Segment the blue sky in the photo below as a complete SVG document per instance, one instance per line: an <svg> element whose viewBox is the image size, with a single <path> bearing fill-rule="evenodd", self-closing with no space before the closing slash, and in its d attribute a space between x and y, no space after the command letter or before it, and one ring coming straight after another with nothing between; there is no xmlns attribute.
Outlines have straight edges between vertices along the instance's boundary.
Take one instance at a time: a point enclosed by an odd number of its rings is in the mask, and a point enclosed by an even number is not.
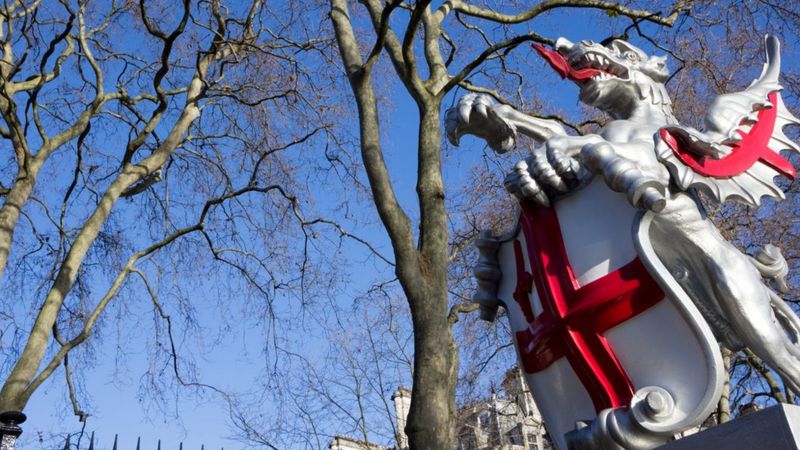
<svg viewBox="0 0 800 450"><path fill-rule="evenodd" d="M142 401L142 367L147 365L145 354L150 341L143 335L130 346L124 367L116 364L118 349L113 326L106 326L102 340L95 341L98 365L86 375L84 386L92 401L83 407L91 412L87 432L96 431L101 448L109 447L117 432L124 448L133 447L139 435L142 439L142 448L154 448L159 438L164 449L178 448L178 442L183 442L184 448L231 449L242 448L242 443L228 438L233 434L227 409L218 396L212 392L198 396L178 388L178 398L166 396L164 409L179 415L164 414L149 401ZM265 366L264 331L254 316L242 320L240 326L208 336L209 341L220 340L211 350L196 355L200 380L233 391L243 391L260 384ZM400 202L416 217L415 175L416 163L417 108L396 82L389 100L392 105L383 116L384 149ZM57 374L37 391L26 408L29 420L24 426L23 448L37 448L38 433L79 428L67 402L61 377ZM391 270L366 255L364 248L347 240L341 252L349 264L342 266L344 282L332 300L346 310L373 282L392 278ZM564 36L574 41L585 39L600 40L608 35L608 17L601 13L582 10L551 14L535 22L536 32L551 38ZM327 343L324 336L316 331L314 314L294 305L279 303L281 317L301 317L290 329L287 338L310 357L324 363ZM469 168L480 163L486 148L476 140L465 137L459 149L449 149L445 175L448 190L459 190L469 181ZM537 71L527 75L543 86L543 97L572 114L578 114L577 89L570 83L562 81L540 61L529 64ZM368 202L360 202L355 215L372 217L372 225L354 220L352 232L367 239L387 255L391 255L390 247ZM314 194L323 212L326 204L338 204L342 189L329 189L324 185L314 187ZM215 299L205 299L198 311L200 323L215 323ZM149 320L149 310L143 306L127 305L141 320ZM267 415L276 413L274 404L266 399L261 405L252 407ZM513 52L511 58L535 58L534 53L525 47ZM198 288L194 294L201 298L212 294ZM507 168L515 162L512 156L504 161ZM342 430L326 429L325 433L336 434ZM450 106L455 98L449 98L443 103ZM308 308L325 308L312 303ZM638 39L635 44L648 48ZM325 312L320 310L319 317L326 317ZM523 25L521 31L527 30L530 25Z"/></svg>
<svg viewBox="0 0 800 450"><path fill-rule="evenodd" d="M112 337L99 343L98 365L86 376L85 385L92 402L83 406L91 412L86 430L97 432L97 441L104 446L110 445L115 433L120 433L120 442L132 447L137 437L141 435L143 448L154 448L157 439L161 439L163 448L177 448L177 442L184 442L184 448L198 448L202 443L208 448L240 448L242 443L225 438L231 434L229 413L219 398L212 393L204 394L202 400L187 392L180 393L177 400L168 398L167 411L178 411L179 417L165 416L154 405L142 401L139 365L146 364L144 348L129 350L127 362L131 367L118 367L115 363L117 347ZM417 108L396 84L396 89L390 100L392 106L384 116L385 153L400 201L416 217L415 185L417 120ZM250 386L258 379L263 366L263 357L260 353L263 336L257 325L250 323L247 330L233 329L226 343L201 356L201 381L236 390ZM40 433L60 429L77 429L76 421L66 401L66 394L61 378L57 376L47 382L32 398L26 410L30 420L25 424L24 447L35 447ZM599 13L579 11L568 14L553 14L537 23L537 32L552 38L563 35L573 40L604 38L608 32L591 24L608 19ZM465 138L460 149L450 150L446 168L446 182L455 190L469 181L468 168L478 163L485 149L482 144L471 138ZM372 276L358 272L358 267L352 266L346 269L355 271L338 301L347 304L374 280L391 278L390 271L373 263L368 271ZM574 111L577 89L568 82L561 83L542 62L540 75L547 86L558 86L557 97L549 96L548 100L557 102ZM387 241L379 227L371 226L351 231L367 238L386 254L391 254ZM345 250L350 261L363 261L363 249L351 243ZM213 321L214 309L202 311L201 322ZM517 57L533 58L533 52L525 48L516 50ZM326 203L329 192L321 188L316 194L320 203ZM273 406L266 402L262 408L268 414ZM320 336L312 337L318 345L325 345ZM246 352L228 351L245 346ZM143 319L148 313L144 309L141 313ZM339 430L325 430L335 435ZM147 345L144 338L139 345Z"/></svg>

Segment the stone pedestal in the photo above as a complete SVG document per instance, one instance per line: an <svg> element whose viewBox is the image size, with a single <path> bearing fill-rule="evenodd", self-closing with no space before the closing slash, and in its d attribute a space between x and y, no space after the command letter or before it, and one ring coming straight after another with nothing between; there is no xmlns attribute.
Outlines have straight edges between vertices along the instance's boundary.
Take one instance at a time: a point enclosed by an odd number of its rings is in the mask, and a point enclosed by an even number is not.
<svg viewBox="0 0 800 450"><path fill-rule="evenodd" d="M736 419L716 427L711 428L660 447L656 450L701 450L710 449L743 450L763 449L776 450L800 450L800 406L781 404Z"/></svg>

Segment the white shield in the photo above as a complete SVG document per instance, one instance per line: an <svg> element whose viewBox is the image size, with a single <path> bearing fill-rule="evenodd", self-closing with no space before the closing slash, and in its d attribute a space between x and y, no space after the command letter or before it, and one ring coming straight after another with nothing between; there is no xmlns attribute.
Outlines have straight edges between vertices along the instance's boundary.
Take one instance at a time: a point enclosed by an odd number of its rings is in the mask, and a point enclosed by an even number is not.
<svg viewBox="0 0 800 450"><path fill-rule="evenodd" d="M658 425L664 431L680 431L697 425L711 413L721 392L723 369L717 341L695 306L655 255L648 236L651 213L642 214L630 206L623 195L610 191L601 180L595 180L589 186L557 202L549 209L524 204L517 230L499 245L497 257L502 274L496 297L508 312L521 367L556 447L565 450L564 433L574 430L577 422L592 420L601 409L628 406L634 393L641 388L655 386L665 389L675 401L675 410L666 422Z"/></svg>

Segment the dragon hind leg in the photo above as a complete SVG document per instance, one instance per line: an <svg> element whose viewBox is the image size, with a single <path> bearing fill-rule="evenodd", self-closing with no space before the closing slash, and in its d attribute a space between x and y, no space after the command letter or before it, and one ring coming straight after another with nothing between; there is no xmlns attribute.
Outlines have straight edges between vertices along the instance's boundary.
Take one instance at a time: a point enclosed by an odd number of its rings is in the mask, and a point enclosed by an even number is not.
<svg viewBox="0 0 800 450"><path fill-rule="evenodd" d="M772 304L773 311L778 321L783 328L787 337L786 348L800 360L800 319L786 302L776 292L769 290L770 299Z"/></svg>
<svg viewBox="0 0 800 450"><path fill-rule="evenodd" d="M716 321L729 326L715 331L728 331L773 369L782 375L787 385L797 391L800 386L800 352L798 348L798 337L800 333L800 322L788 306L776 299L777 295L765 285L762 274L769 278L782 276L778 255L758 255L752 258L743 253L729 242L719 233L714 224L701 213L693 197L685 194L676 194L654 221L651 231L657 254L671 271L690 273L681 283L698 306L721 316L724 320Z"/></svg>
<svg viewBox="0 0 800 450"><path fill-rule="evenodd" d="M732 255L725 261L724 268L717 266L717 281L715 290L725 315L741 340L761 359L780 374L788 386L794 391L800 394L800 349L797 345L798 319L787 305L778 297L781 302L776 302L777 295L763 284L757 271L743 258L743 254L739 253L738 258ZM725 272L720 274L720 268Z"/></svg>

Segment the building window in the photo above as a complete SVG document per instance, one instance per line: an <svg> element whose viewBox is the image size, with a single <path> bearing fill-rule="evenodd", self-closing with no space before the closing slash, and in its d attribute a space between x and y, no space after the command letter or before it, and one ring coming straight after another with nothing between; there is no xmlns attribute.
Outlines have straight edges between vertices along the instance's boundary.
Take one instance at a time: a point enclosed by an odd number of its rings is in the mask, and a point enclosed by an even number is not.
<svg viewBox="0 0 800 450"><path fill-rule="evenodd" d="M529 433L527 436L528 445L528 449L531 450L540 450L537 444L537 437L535 434Z"/></svg>
<svg viewBox="0 0 800 450"><path fill-rule="evenodd" d="M474 436L462 436L458 445L459 450L477 450L477 444Z"/></svg>
<svg viewBox="0 0 800 450"><path fill-rule="evenodd" d="M485 411L480 413L478 417L478 422L479 428L483 431L487 431L490 427L491 418L491 414L487 411Z"/></svg>
<svg viewBox="0 0 800 450"><path fill-rule="evenodd" d="M508 437L509 443L513 445L520 446L524 445L522 432L521 428L521 424L517 424L515 427L508 431L507 435Z"/></svg>

